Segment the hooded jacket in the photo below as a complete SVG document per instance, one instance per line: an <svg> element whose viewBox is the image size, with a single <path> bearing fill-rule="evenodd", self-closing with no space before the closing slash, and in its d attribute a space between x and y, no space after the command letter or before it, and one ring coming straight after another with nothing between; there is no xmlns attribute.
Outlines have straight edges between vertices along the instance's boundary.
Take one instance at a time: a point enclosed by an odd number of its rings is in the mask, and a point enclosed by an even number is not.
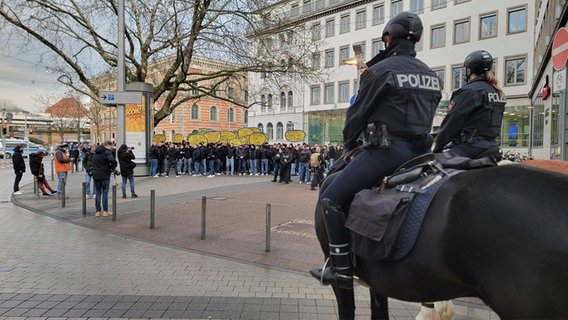
<svg viewBox="0 0 568 320"><path fill-rule="evenodd" d="M122 144L118 150L118 159L120 166L120 168L121 176L126 177L127 177L133 174L135 165L132 164L135 163L131 160L135 160L135 156L131 150L129 150L126 144Z"/></svg>
<svg viewBox="0 0 568 320"><path fill-rule="evenodd" d="M111 151L106 149L103 145L99 145L96 149L92 164L93 168L93 179L98 180L105 180L110 179L111 173L117 167L117 162L114 157Z"/></svg>
<svg viewBox="0 0 568 320"><path fill-rule="evenodd" d="M23 158L22 151L21 147L16 147L12 156L13 170L14 168L15 173L24 172L26 171L26 167L25 162Z"/></svg>

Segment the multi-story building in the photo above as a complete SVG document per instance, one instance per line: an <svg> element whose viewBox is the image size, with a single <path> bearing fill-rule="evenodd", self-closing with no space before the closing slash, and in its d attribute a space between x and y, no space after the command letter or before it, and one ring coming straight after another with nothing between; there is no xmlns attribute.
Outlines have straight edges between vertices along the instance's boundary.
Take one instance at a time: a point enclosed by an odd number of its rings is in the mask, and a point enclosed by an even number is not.
<svg viewBox="0 0 568 320"><path fill-rule="evenodd" d="M535 0L383 0L379 1L361 0L284 0L264 9L272 16L279 15L282 29L273 28L274 43L289 30L301 30L317 44L310 57L312 66L323 73L318 81L304 80L301 86L280 82L280 86L276 87L261 79L261 75L249 74L249 89L252 99L260 102L249 110L249 126L256 126L266 133L272 142L285 142L284 133L290 129L305 130L307 143L342 143L342 133L346 111L353 96L357 91L359 74L358 69L343 62L354 56L353 46L358 45L362 50L361 60L368 61L385 46L381 40L382 30L389 18L403 11L415 12L420 16L424 27L421 41L417 45L417 57L429 65L438 74L444 85L443 96L434 125L438 127L444 115L452 92L463 85L465 76L463 61L469 52L481 49L487 50L495 57L493 70L505 92L508 101L500 140L503 147L527 150L529 143L531 104L528 94L531 86L531 78L527 71L532 70L534 50L533 46L534 32L532 25L535 15ZM265 35L252 40L265 41Z"/></svg>
<svg viewBox="0 0 568 320"><path fill-rule="evenodd" d="M534 80L529 95L532 102L533 127L530 154L536 158L548 158L568 160L567 140L568 124L566 120L566 100L567 76L565 64L561 64L557 71L553 66L552 56L556 54L561 56L563 51L566 51L566 45L560 45L558 50L553 49L554 40L560 28L567 28L568 20L568 3L564 0L536 0L535 40L533 44L534 56L533 68Z"/></svg>
<svg viewBox="0 0 568 320"><path fill-rule="evenodd" d="M172 141L174 137L179 134L185 138L199 129L209 129L219 131L235 131L246 126L247 110L240 105L245 105L248 96L246 75L235 74L222 83L214 77L208 84L206 80L196 85L209 88L215 87L217 98L201 94L196 90L186 91L192 98L178 106L167 116L158 123L153 129L154 134L164 134L166 141ZM92 137L99 137L96 141L102 141L107 139L114 140L114 133L116 129L116 109L105 107L92 107L97 116L91 123ZM234 66L226 62L195 56L192 60L189 72L196 74L213 74L221 70L234 69ZM153 61L146 81L152 83L153 79L160 79L161 73L167 71L168 64L173 57L167 57L162 60ZM106 74L98 77L94 80L100 91L112 91L116 89L116 74ZM158 99L153 105L154 110L161 109L162 100ZM237 101L239 105L230 101Z"/></svg>

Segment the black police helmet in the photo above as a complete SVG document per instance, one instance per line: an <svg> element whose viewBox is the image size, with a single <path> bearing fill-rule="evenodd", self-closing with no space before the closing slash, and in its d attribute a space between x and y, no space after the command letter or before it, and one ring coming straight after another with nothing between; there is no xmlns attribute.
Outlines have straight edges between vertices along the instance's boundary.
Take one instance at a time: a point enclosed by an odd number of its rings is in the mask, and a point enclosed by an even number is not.
<svg viewBox="0 0 568 320"><path fill-rule="evenodd" d="M389 20L385 27L384 26L382 37L384 42L384 38L387 34L394 38L403 38L411 40L414 42L418 42L420 40L423 29L423 26L420 18L416 14L409 12L401 12Z"/></svg>
<svg viewBox="0 0 568 320"><path fill-rule="evenodd" d="M493 62L493 59L490 53L484 50L479 50L471 52L465 59L464 62L464 67L469 68L472 73L478 74L483 74L487 71L491 70Z"/></svg>

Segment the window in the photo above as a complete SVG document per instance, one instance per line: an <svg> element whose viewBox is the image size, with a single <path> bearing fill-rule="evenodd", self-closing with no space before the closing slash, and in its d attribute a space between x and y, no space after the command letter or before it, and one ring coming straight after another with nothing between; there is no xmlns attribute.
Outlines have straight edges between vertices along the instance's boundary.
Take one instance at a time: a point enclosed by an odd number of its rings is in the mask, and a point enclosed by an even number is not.
<svg viewBox="0 0 568 320"><path fill-rule="evenodd" d="M505 63L506 75L505 84L508 85L524 84L525 82L526 57L515 57L513 58L506 58Z"/></svg>
<svg viewBox="0 0 568 320"><path fill-rule="evenodd" d="M349 46L343 46L339 48L339 65L343 65L343 61L349 59Z"/></svg>
<svg viewBox="0 0 568 320"><path fill-rule="evenodd" d="M278 122L276 128L276 139L278 140L282 140L283 138L283 124L280 122Z"/></svg>
<svg viewBox="0 0 568 320"><path fill-rule="evenodd" d="M465 83L466 72L465 67L461 66L455 66L453 67L452 68L452 90L455 90L461 88Z"/></svg>
<svg viewBox="0 0 568 320"><path fill-rule="evenodd" d="M342 15L340 18L340 34L346 33L350 31L350 15L348 14L346 15Z"/></svg>
<svg viewBox="0 0 568 320"><path fill-rule="evenodd" d="M235 95L234 88L230 86L228 88L227 95L228 93L228 98L230 99L234 99L235 97Z"/></svg>
<svg viewBox="0 0 568 320"><path fill-rule="evenodd" d="M373 39L372 42L372 55L373 57L381 51L379 50L384 50L384 41L383 43L382 39Z"/></svg>
<svg viewBox="0 0 568 320"><path fill-rule="evenodd" d="M361 29L366 28L367 18L366 14L367 14L366 10L361 10L356 13L356 28L357 30Z"/></svg>
<svg viewBox="0 0 568 320"><path fill-rule="evenodd" d="M497 15L496 13L492 13L480 17L480 23L479 38L482 39L490 38L498 36L497 35Z"/></svg>
<svg viewBox="0 0 568 320"><path fill-rule="evenodd" d="M445 79L445 70L442 66L442 68L434 68L432 69L433 71L440 80L441 85L442 83L442 88L444 87Z"/></svg>
<svg viewBox="0 0 568 320"><path fill-rule="evenodd" d="M293 122L289 121L286 124L286 132L291 131L295 130L294 129L294 125Z"/></svg>
<svg viewBox="0 0 568 320"><path fill-rule="evenodd" d="M469 0L455 0L455 4L465 3L466 2L471 1Z"/></svg>
<svg viewBox="0 0 568 320"><path fill-rule="evenodd" d="M321 38L321 25L320 23L316 23L312 25L311 30L311 36L312 40L320 40Z"/></svg>
<svg viewBox="0 0 568 320"><path fill-rule="evenodd" d="M367 42L363 41L361 42L355 43L361 46L362 55L361 58L363 61L366 61L366 43Z"/></svg>
<svg viewBox="0 0 568 320"><path fill-rule="evenodd" d="M318 53L313 53L312 56L312 67L315 71L316 70L321 68L321 55L318 51Z"/></svg>
<svg viewBox="0 0 568 320"><path fill-rule="evenodd" d="M335 32L335 21L333 18L331 19L326 20L325 29L325 35L326 37L330 37L334 36Z"/></svg>
<svg viewBox="0 0 568 320"><path fill-rule="evenodd" d="M422 13L424 10L424 0L411 0L411 12L416 13Z"/></svg>
<svg viewBox="0 0 568 320"><path fill-rule="evenodd" d="M244 113L244 122L248 124L249 120L249 112L247 109Z"/></svg>
<svg viewBox="0 0 568 320"><path fill-rule="evenodd" d="M295 4L292 4L290 14L293 17L295 17L299 15L299 6L296 2Z"/></svg>
<svg viewBox="0 0 568 320"><path fill-rule="evenodd" d="M384 9L384 5L382 4L378 5L375 5L373 8L373 18L372 23L373 25L377 25L384 22L385 16Z"/></svg>
<svg viewBox="0 0 568 320"><path fill-rule="evenodd" d="M196 96L200 93L199 92L197 89L198 84L194 82L191 82L190 85L191 86L190 93L191 96Z"/></svg>
<svg viewBox="0 0 568 320"><path fill-rule="evenodd" d="M469 41L470 37L470 24L469 20L463 20L454 23L454 44L464 43Z"/></svg>
<svg viewBox="0 0 568 320"><path fill-rule="evenodd" d="M304 0L303 3L303 13L308 13L312 11L313 11L313 4L311 0Z"/></svg>
<svg viewBox="0 0 568 320"><path fill-rule="evenodd" d="M210 109L210 121L218 121L218 111L216 106L212 106Z"/></svg>
<svg viewBox="0 0 568 320"><path fill-rule="evenodd" d="M510 33L515 33L522 32L526 31L526 8L517 8L513 9L509 9L508 14L508 28L507 32Z"/></svg>
<svg viewBox="0 0 568 320"><path fill-rule="evenodd" d="M324 95L325 93L324 99L324 103L329 104L334 103L334 85L333 83L331 84L325 84L324 87Z"/></svg>
<svg viewBox="0 0 568 320"><path fill-rule="evenodd" d="M260 102L261 107L261 111L266 111L267 104L266 100L266 96L264 95L265 94L261 95L261 104Z"/></svg>
<svg viewBox="0 0 568 320"><path fill-rule="evenodd" d="M431 48L437 48L444 47L446 39L445 40L446 34L445 25L440 25L436 26L433 26L431 30L432 35L431 38Z"/></svg>
<svg viewBox="0 0 568 320"><path fill-rule="evenodd" d="M200 118L199 106L197 104L193 104L191 108L191 119L194 120L199 120Z"/></svg>
<svg viewBox="0 0 568 320"><path fill-rule="evenodd" d="M273 125L272 123L268 123L267 126L266 134L267 134L269 140L272 140L274 136L273 135Z"/></svg>
<svg viewBox="0 0 568 320"><path fill-rule="evenodd" d="M229 108L227 111L227 122L230 123L234 123L235 121L234 109L233 108Z"/></svg>
<svg viewBox="0 0 568 320"><path fill-rule="evenodd" d="M348 102L349 100L349 82L347 81L343 81L345 82L339 82L338 85L339 94L338 99L339 102Z"/></svg>
<svg viewBox="0 0 568 320"><path fill-rule="evenodd" d="M311 105L319 105L321 100L321 88L318 84L317 86L312 86L310 89L310 101Z"/></svg>
<svg viewBox="0 0 568 320"><path fill-rule="evenodd" d="M401 0L392 0L391 5L391 17L393 17L397 15L399 13L403 11L403 1Z"/></svg>
<svg viewBox="0 0 568 320"><path fill-rule="evenodd" d="M262 123L258 123L257 127L260 131L260 132L264 133L264 127Z"/></svg>
<svg viewBox="0 0 568 320"><path fill-rule="evenodd" d="M169 116L170 123L173 123L175 120L175 110L177 109L173 109L171 113L170 114L170 118Z"/></svg>
<svg viewBox="0 0 568 320"><path fill-rule="evenodd" d="M280 108L281 110L285 110L286 106L286 96L285 92L281 92L280 95Z"/></svg>
<svg viewBox="0 0 568 320"><path fill-rule="evenodd" d="M293 106L293 93L292 91L288 91L287 102L287 106L289 110L292 110Z"/></svg>
<svg viewBox="0 0 568 320"><path fill-rule="evenodd" d="M329 49L325 51L325 67L327 68L334 67L334 49Z"/></svg>
<svg viewBox="0 0 568 320"><path fill-rule="evenodd" d="M273 105L273 98L272 94L268 94L267 103L267 109L270 110L272 109Z"/></svg>
<svg viewBox="0 0 568 320"><path fill-rule="evenodd" d="M432 0L432 10L434 10L444 8L446 7L446 0Z"/></svg>

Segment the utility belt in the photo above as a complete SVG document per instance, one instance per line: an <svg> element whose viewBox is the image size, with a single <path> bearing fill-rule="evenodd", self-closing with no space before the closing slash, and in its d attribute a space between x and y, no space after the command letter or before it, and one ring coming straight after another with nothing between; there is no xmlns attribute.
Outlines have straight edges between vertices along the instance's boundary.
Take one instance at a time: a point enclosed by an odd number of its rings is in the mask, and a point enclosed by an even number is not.
<svg viewBox="0 0 568 320"><path fill-rule="evenodd" d="M479 141L494 141L495 139L494 137L490 137L478 135L476 130L472 131L474 132L469 132L461 131L460 134L453 139L452 142L455 145L457 145L465 143L472 144Z"/></svg>
<svg viewBox="0 0 568 320"><path fill-rule="evenodd" d="M366 148L374 147L378 147L382 149L389 149L391 144L391 143L386 124L382 123L369 123L366 128L363 134L363 147Z"/></svg>

